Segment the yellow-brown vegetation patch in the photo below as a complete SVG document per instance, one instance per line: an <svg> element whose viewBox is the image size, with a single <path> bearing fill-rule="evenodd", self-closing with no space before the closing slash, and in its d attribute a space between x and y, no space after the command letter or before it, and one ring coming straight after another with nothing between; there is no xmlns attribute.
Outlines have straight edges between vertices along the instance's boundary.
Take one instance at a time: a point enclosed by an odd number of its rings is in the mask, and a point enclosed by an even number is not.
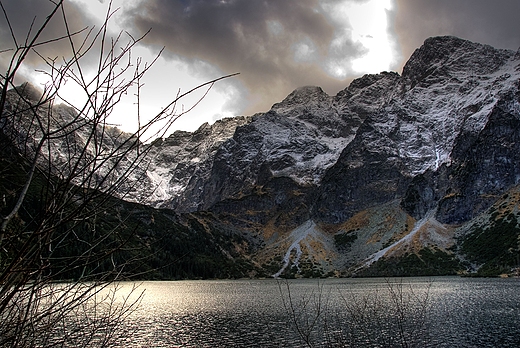
<svg viewBox="0 0 520 348"><path fill-rule="evenodd" d="M520 210L520 192L516 190L511 190L508 194L507 198L496 204L495 205L496 209L495 212L497 213L496 220L500 220L506 217L510 212L516 212Z"/></svg>
<svg viewBox="0 0 520 348"><path fill-rule="evenodd" d="M275 233L279 231L279 228L274 224L274 220L270 220L262 229L262 234L264 239L267 240L271 238Z"/></svg>
<svg viewBox="0 0 520 348"><path fill-rule="evenodd" d="M365 210L356 214L348 220L340 224L321 224L320 227L325 233L330 234L334 234L341 231L350 231L364 227L368 225L370 221L369 220L369 211Z"/></svg>
<svg viewBox="0 0 520 348"><path fill-rule="evenodd" d="M384 219L377 230L374 232L366 242L366 244L370 244L380 242L383 237L387 235L388 231L394 230L394 227L400 222L398 221L399 215L397 214L385 214ZM400 239L409 233L409 229L401 232L392 237L391 241L396 241Z"/></svg>

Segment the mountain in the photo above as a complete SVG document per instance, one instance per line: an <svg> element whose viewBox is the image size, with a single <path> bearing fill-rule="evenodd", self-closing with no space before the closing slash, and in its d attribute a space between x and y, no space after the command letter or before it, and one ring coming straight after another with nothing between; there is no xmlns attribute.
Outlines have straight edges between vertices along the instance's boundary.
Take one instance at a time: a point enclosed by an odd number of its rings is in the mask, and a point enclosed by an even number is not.
<svg viewBox="0 0 520 348"><path fill-rule="evenodd" d="M413 53L400 74L393 72L365 75L332 97L318 87L308 86L297 89L266 113L225 119L202 126L194 133L177 131L168 137L143 146L148 151L147 160L128 180L127 186L136 188L119 197L153 207L159 212L173 210L182 215L195 216L210 228L248 237L240 242L247 255L239 254L256 266L253 275L300 276L345 275L399 275L476 273L485 275L518 272L520 261L519 201L520 197L520 52L499 49L453 37L432 37ZM114 141L128 138L114 130Z"/></svg>
<svg viewBox="0 0 520 348"><path fill-rule="evenodd" d="M316 205L317 216L326 221L344 220L361 208L407 195L402 205L415 218L420 218L437 205L442 197L449 193L454 197L460 193L463 197L443 200L435 216L445 223L460 223L468 220L491 205L495 199L486 196L497 194L518 183L518 168L514 153L503 153L514 148L514 138L506 140L509 136L514 136L518 113L519 56L515 53L450 37L428 39L412 56L403 69L403 74L393 89L387 92L392 97L385 105L366 119L356 138L344 151L335 166L324 179L320 188L320 197ZM419 188L414 184L434 174L438 179L429 180L431 185L441 186ZM461 172L470 165L476 165L463 177ZM352 203L356 204L354 209L336 209ZM337 175L348 176L350 180L340 180ZM412 198L419 195L420 204ZM444 182L438 181L444 172ZM338 190L346 193L337 196ZM411 188L411 178L416 178ZM469 201L464 208L464 200ZM508 163L500 163L501 159Z"/></svg>

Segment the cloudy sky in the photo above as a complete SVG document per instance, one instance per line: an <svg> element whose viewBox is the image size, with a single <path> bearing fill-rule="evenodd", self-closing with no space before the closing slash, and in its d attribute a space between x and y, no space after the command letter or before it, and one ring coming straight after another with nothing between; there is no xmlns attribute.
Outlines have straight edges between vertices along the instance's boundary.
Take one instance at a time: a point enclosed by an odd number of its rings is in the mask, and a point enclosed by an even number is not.
<svg viewBox="0 0 520 348"><path fill-rule="evenodd" d="M329 94L335 94L349 84L351 80L364 74L392 70L400 73L403 65L416 48L428 37L440 35L452 35L502 48L517 50L520 46L520 22L517 17L520 12L520 0L228 0L114 0L112 6L119 9L112 18L110 29L114 36L123 29L136 37L150 29L152 30L133 54L149 61L164 47L163 53L144 81L142 111L150 115L155 113L178 93L217 77L237 72L241 75L218 83L194 110L177 121L175 128L193 131L203 122L212 122L225 116L248 115L269 110L271 105L281 100L297 87L307 85L319 85ZM49 9L49 0L1 0L16 33L21 39L36 15L36 23L44 19ZM69 24L78 28L85 26L99 26L106 13L109 0L66 0ZM135 123L130 120L132 101L125 101L113 120L124 129L131 130ZM0 65L5 66L6 48L12 47L12 39L6 28L6 20L0 20ZM33 82L42 83L43 77L34 71L35 65L28 64L23 71ZM64 23L54 21L46 33L47 37L58 36ZM60 45L54 45L48 53L42 48L44 55L60 56ZM186 107L196 99L185 99Z"/></svg>

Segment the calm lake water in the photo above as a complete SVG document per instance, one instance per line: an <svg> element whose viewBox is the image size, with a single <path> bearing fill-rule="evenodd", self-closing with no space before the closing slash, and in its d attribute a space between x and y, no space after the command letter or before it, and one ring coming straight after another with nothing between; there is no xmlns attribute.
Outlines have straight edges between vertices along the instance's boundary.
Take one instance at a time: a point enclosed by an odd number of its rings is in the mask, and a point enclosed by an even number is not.
<svg viewBox="0 0 520 348"><path fill-rule="evenodd" d="M452 277L377 279L343 279L278 281L273 279L261 280L231 280L156 282L143 282L138 289L146 291L141 306L129 319L126 327L134 333L125 342L121 342L121 347L307 347L306 342L315 347L361 346L372 347L412 346L427 347L520 347L520 279L476 279ZM130 289L133 284L123 284L122 293Z"/></svg>

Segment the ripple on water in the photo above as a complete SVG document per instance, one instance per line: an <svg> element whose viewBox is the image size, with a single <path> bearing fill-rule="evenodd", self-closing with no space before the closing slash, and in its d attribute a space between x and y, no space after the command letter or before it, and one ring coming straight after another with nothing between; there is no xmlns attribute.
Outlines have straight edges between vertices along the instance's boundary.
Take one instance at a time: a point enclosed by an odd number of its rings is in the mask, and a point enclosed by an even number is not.
<svg viewBox="0 0 520 348"><path fill-rule="evenodd" d="M146 290L142 305L129 319L128 330L134 333L120 345L127 347L249 347L304 347L283 304L281 292L288 289L276 280L241 280L237 281L207 281L145 282L140 286ZM428 313L428 334L418 338L416 342L425 347L520 347L520 279L472 279L453 277L432 278L407 278L400 280L405 290L411 287L418 293L429 291L431 309ZM302 305L301 299L312 299L314 295L321 294L322 308L328 316L327 320L319 322L311 336L314 343L344 342L347 338L347 328L355 325L344 309L344 299L377 294L380 302L390 301L384 294L387 279L333 279L328 280L293 280L289 282L292 299L296 307ZM375 336L379 335L382 343L396 334L393 324L393 313L378 313L382 317L376 320L381 323L372 337L367 337L365 343L359 342L361 346L374 347ZM312 315L313 301L307 301L306 312L302 311L303 317Z"/></svg>

